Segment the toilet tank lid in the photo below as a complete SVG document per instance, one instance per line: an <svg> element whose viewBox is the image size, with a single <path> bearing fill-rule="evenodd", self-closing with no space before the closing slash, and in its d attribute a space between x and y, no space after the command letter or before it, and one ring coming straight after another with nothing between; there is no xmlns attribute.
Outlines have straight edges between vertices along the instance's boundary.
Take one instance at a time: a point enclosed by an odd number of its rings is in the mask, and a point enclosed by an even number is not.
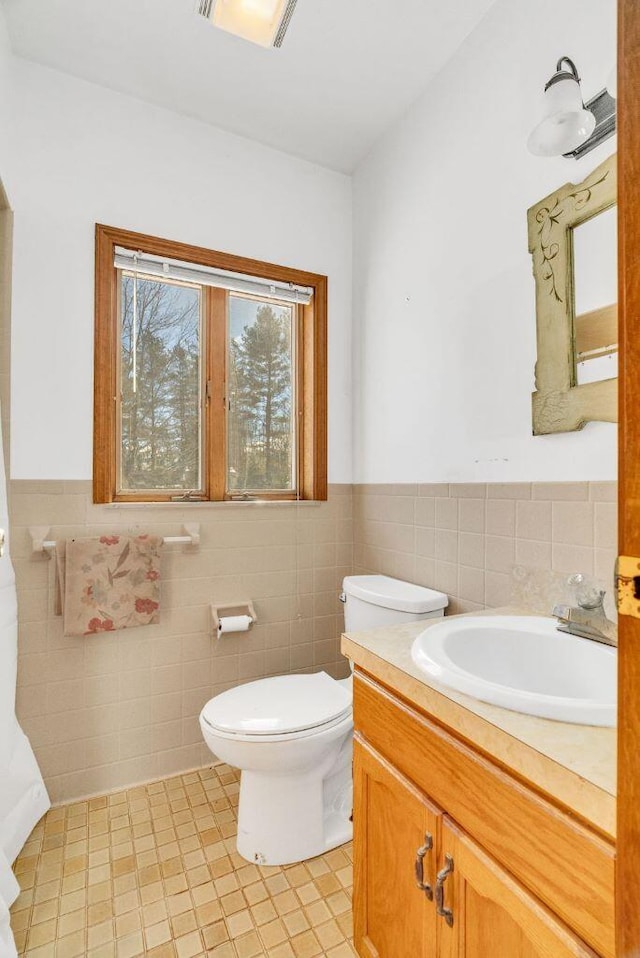
<svg viewBox="0 0 640 958"><path fill-rule="evenodd" d="M448 597L444 593L383 575L346 576L343 581L343 588L345 593L375 605L398 611L419 614L445 609L448 604Z"/></svg>

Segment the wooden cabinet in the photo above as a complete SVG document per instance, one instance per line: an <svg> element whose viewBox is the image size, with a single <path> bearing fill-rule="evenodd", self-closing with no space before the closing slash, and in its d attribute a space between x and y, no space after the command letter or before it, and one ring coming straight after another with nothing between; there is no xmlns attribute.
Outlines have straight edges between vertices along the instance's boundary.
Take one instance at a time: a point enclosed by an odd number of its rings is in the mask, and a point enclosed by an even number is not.
<svg viewBox="0 0 640 958"><path fill-rule="evenodd" d="M412 783L363 743L356 741L354 749L354 783L355 791L354 848L356 861L354 927L359 953L364 958L407 958L414 955L436 958L436 913L434 907L426 907L433 899L441 815Z"/></svg>
<svg viewBox="0 0 640 958"><path fill-rule="evenodd" d="M492 955L513 958L596 958L595 954L536 898L528 892L478 846L469 836L445 819L442 830L441 854L443 862L437 889L441 913L438 934L440 944L438 958L487 958Z"/></svg>
<svg viewBox="0 0 640 958"><path fill-rule="evenodd" d="M612 844L465 745L362 674L356 674L354 689L355 744L354 749L354 944L361 958L567 958L614 958L613 877L615 850Z"/></svg>

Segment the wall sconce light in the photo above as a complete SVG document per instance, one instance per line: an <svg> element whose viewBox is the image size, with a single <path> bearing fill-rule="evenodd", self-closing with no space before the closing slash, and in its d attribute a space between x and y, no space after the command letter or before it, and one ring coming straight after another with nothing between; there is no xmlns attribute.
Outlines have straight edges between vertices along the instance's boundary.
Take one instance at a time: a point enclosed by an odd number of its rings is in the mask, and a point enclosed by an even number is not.
<svg viewBox="0 0 640 958"><path fill-rule="evenodd" d="M546 114L529 136L527 145L531 153L542 156L563 156L578 158L589 152L615 132L616 124L616 109L615 100L605 89L584 104L577 69L571 58L563 57L557 63L556 71L545 85Z"/></svg>
<svg viewBox="0 0 640 958"><path fill-rule="evenodd" d="M213 25L250 41L266 47L280 47L294 12L297 0L196 0L196 13L209 20Z"/></svg>

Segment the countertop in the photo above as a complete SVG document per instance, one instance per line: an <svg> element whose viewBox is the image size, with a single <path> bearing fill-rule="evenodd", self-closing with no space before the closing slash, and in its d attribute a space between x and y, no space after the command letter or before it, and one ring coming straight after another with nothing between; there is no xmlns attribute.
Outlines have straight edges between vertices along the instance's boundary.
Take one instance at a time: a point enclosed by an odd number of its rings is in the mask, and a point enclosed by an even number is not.
<svg viewBox="0 0 640 958"><path fill-rule="evenodd" d="M484 703L439 684L420 671L411 659L411 645L419 633L443 620L434 619L360 632L345 633L342 637L342 651L355 664L454 733L512 770L519 776L610 837L615 839L616 795L616 729L570 724L526 715ZM530 614L510 608L478 613L497 615Z"/></svg>

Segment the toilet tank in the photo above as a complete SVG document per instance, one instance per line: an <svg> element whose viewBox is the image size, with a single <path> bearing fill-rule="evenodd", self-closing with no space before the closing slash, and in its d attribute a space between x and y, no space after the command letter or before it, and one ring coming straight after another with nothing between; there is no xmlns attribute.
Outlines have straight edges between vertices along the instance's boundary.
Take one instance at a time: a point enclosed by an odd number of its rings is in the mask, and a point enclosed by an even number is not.
<svg viewBox="0 0 640 958"><path fill-rule="evenodd" d="M344 603L345 631L361 631L426 619L443 617L449 598L443 593L407 582L382 575L346 576L343 581L343 592L341 598Z"/></svg>

